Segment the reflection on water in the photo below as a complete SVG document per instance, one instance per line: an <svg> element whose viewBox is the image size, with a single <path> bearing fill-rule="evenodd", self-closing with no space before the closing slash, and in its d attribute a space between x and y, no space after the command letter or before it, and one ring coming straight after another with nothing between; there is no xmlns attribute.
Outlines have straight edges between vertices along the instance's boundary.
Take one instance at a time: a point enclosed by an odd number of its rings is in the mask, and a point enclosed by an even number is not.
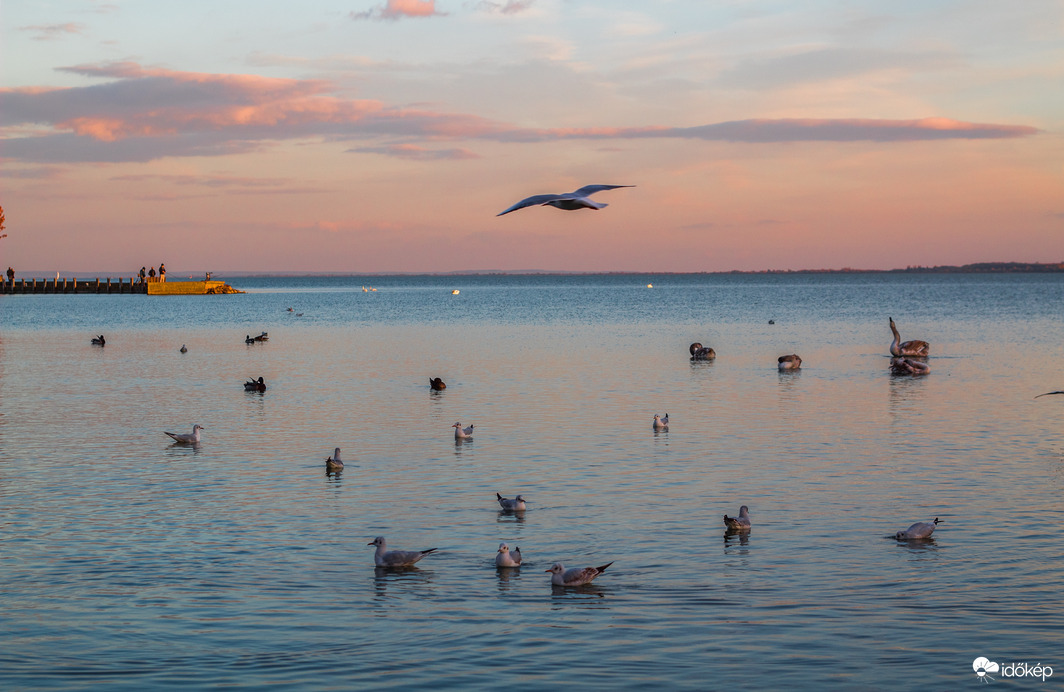
<svg viewBox="0 0 1064 692"><path fill-rule="evenodd" d="M21 689L81 686L87 674L101 687L149 688L164 678L194 689L227 685L358 689L390 682L413 689L486 688L514 674L533 689L582 681L593 687L865 689L879 687L954 689L969 683L977 653L1052 661L1064 647L1058 615L1064 536L1064 397L1032 398L1051 389L1064 335L1064 276L730 276L471 278L456 298L450 277L375 277L373 294L339 277L253 281L252 294L213 297L5 296L0 299L0 568L4 592L0 686ZM929 377L890 377L885 304L936 347ZM365 541L380 533L441 549L410 570L377 570ZM572 556L587 564L619 563L589 586L555 590L543 568ZM921 517L950 516L933 541L884 543L880 537ZM757 508L757 530L721 537L721 517L742 502ZM490 558L501 541L520 545L540 564L499 571ZM518 488L538 502L529 512L499 511L497 490ZM782 344L801 353L810 367L781 374L772 366ZM173 445L163 430L188 430L196 421L208 428L197 446ZM323 478L324 457L337 445L359 463ZM711 339L718 359L692 363L685 349L694 338ZM242 395L236 386L252 371L271 383L268 393ZM478 441L452 443L455 420L476 421ZM647 435L653 411L673 414L670 432ZM426 394L425 378L446 374L448 390ZM337 644L374 655L351 660L331 655ZM266 330L270 343L246 347L243 335ZM197 324L174 326L174 315L196 312ZM107 333L107 349L91 348L88 335Z"/></svg>

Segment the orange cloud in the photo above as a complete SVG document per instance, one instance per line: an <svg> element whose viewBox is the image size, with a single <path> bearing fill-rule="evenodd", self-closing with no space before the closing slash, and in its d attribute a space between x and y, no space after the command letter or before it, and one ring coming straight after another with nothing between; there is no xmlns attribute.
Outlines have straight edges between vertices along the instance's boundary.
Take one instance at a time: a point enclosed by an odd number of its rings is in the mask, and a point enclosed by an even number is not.
<svg viewBox="0 0 1064 692"><path fill-rule="evenodd" d="M354 12L350 13L351 18L356 20L365 19L387 20L394 21L404 17L426 17L446 14L437 11L435 7L435 0L387 0L385 5L362 12Z"/></svg>

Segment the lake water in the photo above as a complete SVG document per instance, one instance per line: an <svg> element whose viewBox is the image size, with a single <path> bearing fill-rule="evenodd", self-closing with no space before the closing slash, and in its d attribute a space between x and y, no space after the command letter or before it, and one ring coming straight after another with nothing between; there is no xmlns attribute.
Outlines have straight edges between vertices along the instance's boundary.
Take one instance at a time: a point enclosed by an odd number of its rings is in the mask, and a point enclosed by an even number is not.
<svg viewBox="0 0 1064 692"><path fill-rule="evenodd" d="M9 689L266 687L273 689L577 687L600 689L959 689L979 686L973 659L1053 667L1048 680L992 673L996 683L1036 689L1064 679L1064 396L1033 397L1064 386L1064 274L968 275L838 274L255 278L230 280L246 295L191 297L105 296L3 296L0 305L0 686ZM904 338L931 341L931 375L917 379L889 375L890 315ZM369 542L379 534L399 549L439 548L409 571L376 571ZM545 572L556 560L571 566L614 564L589 587L555 590ZM898 542L888 535L936 516L942 520L930 541ZM501 541L520 546L527 562L518 570L495 570L493 559ZM748 504L754 525L747 536L725 536L722 515L735 513ZM162 431L189 432L194 423L206 427L198 447L172 445ZM521 516L500 513L495 492L530 500ZM776 356L796 352L804 359L800 372L778 373ZM692 340L717 349L713 363L688 360ZM348 468L326 476L323 460L340 446ZM473 442L455 443L453 422L476 425ZM263 394L242 391L243 380L262 375L269 389ZM668 412L669 432L653 432L652 416ZM270 341L248 346L243 337L263 331ZM443 393L428 390L435 375L449 384ZM103 332L106 348L88 344Z"/></svg>

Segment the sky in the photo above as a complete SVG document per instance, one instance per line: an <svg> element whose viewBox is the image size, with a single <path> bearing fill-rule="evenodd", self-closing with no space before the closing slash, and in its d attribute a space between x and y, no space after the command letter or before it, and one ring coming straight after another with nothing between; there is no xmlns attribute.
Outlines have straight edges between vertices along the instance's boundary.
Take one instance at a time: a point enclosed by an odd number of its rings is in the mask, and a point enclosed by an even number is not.
<svg viewBox="0 0 1064 692"><path fill-rule="evenodd" d="M483 271L696 272L903 267L995 261L1064 262L1064 4L1059 0L786 1L782 0L261 0L42 0L4 4L0 13L0 193L9 237L0 240L0 263L27 270L72 273L131 272L165 261L171 276L201 271L365 273ZM531 194L570 192L587 184L634 185L593 195L606 209L569 211L535 205L500 217L498 213Z"/></svg>

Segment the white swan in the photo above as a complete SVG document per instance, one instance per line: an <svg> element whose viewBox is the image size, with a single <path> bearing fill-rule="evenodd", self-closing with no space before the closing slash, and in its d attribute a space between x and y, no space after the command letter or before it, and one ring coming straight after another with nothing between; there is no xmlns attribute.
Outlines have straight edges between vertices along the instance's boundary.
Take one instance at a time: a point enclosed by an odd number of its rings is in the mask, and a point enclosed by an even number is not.
<svg viewBox="0 0 1064 692"><path fill-rule="evenodd" d="M549 206L565 210L576 210L586 208L598 210L609 205L602 203L598 203L588 199L589 196L601 191L634 186L628 185L587 185L571 193L555 194L542 194L529 197L513 205L496 216L501 216L523 208L536 205Z"/></svg>

